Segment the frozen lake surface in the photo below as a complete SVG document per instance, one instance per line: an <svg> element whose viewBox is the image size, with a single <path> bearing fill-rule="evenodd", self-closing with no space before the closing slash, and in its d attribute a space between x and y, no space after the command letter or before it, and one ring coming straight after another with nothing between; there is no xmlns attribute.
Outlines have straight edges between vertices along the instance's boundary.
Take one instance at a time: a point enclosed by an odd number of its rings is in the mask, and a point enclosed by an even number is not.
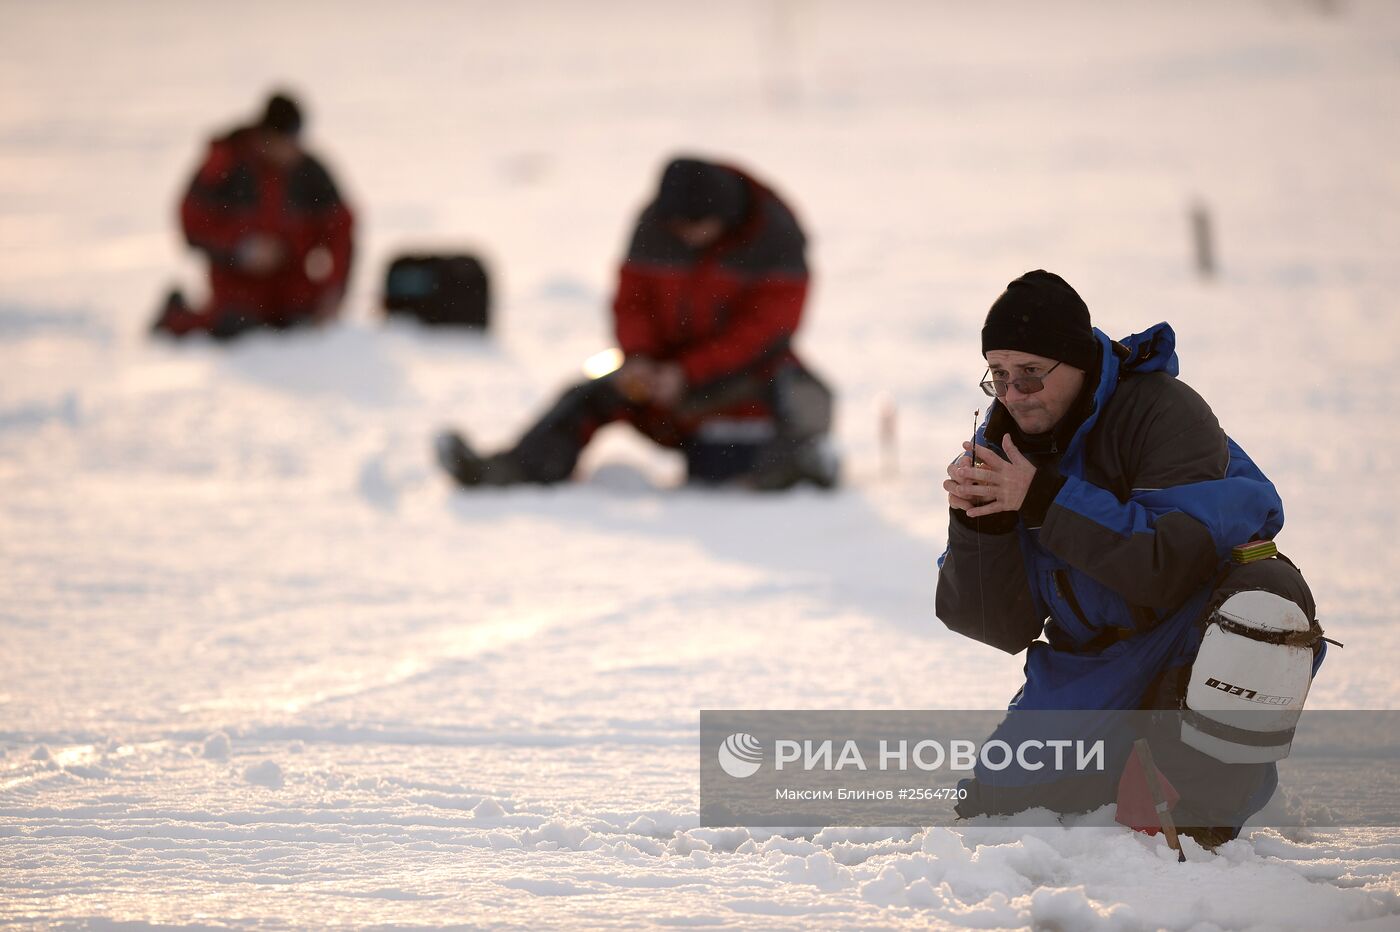
<svg viewBox="0 0 1400 932"><path fill-rule="evenodd" d="M1163 4L482 4L35 5L0 1L0 603L0 922L76 925L134 921L208 926L421 925L1202 929L1400 927L1400 830L1258 831L1180 866L1161 840L1116 829L1104 811L1069 829L836 829L800 834L698 827L697 723L700 708L997 708L1019 686L1021 661L949 634L933 616L934 561L947 533L941 471L972 427L981 315L1009 279L1038 266L1064 274L1113 336L1169 320L1178 331L1183 375L1282 490L1289 517L1279 544L1307 573L1335 650L1315 683L1310 708L1395 708L1400 566L1390 539L1400 511L1400 382L1385 375L1400 339L1400 8L1387 2ZM667 156L682 150L724 156L751 168L795 203L812 235L816 286L800 348L841 391L838 439L848 458L846 488L765 498L678 488L679 463L617 429L600 439L571 487L458 494L434 472L427 438L451 422L488 447L508 441L610 339L606 308L629 226ZM239 118L280 82L305 94L312 138L358 208L363 236L346 322L324 332L253 338L231 347L151 343L143 329L168 284L203 287L174 227L174 205L207 135ZM373 309L387 256L412 246L480 248L499 284L499 326L487 340L381 326ZM1221 274L1204 283L1193 275L1187 213L1199 200L1215 218ZM898 474L883 469L875 424L884 398L899 410Z"/></svg>

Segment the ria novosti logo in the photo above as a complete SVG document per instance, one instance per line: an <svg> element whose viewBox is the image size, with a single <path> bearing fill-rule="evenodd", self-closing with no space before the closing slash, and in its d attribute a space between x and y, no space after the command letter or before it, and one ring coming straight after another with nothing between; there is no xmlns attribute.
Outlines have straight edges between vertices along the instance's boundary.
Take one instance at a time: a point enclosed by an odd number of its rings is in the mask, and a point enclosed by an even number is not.
<svg viewBox="0 0 1400 932"><path fill-rule="evenodd" d="M857 740L821 739L778 739L774 741L773 770L779 773L789 770L839 772L847 770L908 772L911 768L927 773L943 770L972 772L979 766L991 771L1004 771L1014 765L1026 771L1038 771L1048 767L1056 771L1104 771L1107 745L1105 739L1027 739L1014 746L997 738L981 744L971 739L952 739L945 744L935 739L918 740L911 748L909 740L879 739L877 758L867 759L874 749L867 747L863 752ZM718 763L727 775L741 779L754 775L762 766L764 755L762 743L749 733L737 732L727 737L717 750Z"/></svg>
<svg viewBox="0 0 1400 932"><path fill-rule="evenodd" d="M723 771L728 775L735 778L745 778L751 776L760 769L762 761L762 747L758 739L747 733L735 733L726 738L719 748L717 754L719 763Z"/></svg>

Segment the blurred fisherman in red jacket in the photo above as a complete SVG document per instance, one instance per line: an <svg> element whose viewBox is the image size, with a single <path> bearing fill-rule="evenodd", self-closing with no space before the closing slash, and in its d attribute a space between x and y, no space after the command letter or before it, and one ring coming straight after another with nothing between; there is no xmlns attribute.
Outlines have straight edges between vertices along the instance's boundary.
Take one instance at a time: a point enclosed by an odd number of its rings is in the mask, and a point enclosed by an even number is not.
<svg viewBox="0 0 1400 932"><path fill-rule="evenodd" d="M440 434L435 451L443 467L463 486L558 482L571 476L582 450L598 428L612 421L627 421L652 440L685 453L691 480L711 483L737 481L762 489L784 488L805 481L829 488L837 479L837 462L826 438L831 422L832 394L795 356L791 344L801 319L809 284L804 235L792 211L768 187L736 168L691 158L677 158L665 168L657 194L638 219L612 307L622 363L614 372L579 384L564 393L511 450L480 457L459 433Z"/></svg>
<svg viewBox="0 0 1400 932"><path fill-rule="evenodd" d="M302 111L292 97L279 93L271 96L259 121L214 139L181 204L182 226L189 244L207 255L211 296L202 308L190 308L178 290L171 293L152 330L178 336L204 331L218 338L230 338L256 328L282 329L326 320L336 315L345 292L351 262L353 216L324 166L301 147Z"/></svg>

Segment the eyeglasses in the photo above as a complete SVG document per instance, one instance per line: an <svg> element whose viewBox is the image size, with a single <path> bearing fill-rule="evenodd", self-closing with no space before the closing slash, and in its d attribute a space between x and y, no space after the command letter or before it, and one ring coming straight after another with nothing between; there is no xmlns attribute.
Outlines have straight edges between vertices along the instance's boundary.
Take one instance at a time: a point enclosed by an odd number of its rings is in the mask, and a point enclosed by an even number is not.
<svg viewBox="0 0 1400 932"><path fill-rule="evenodd" d="M1035 394L1044 389L1044 379L1063 363L1059 361L1042 375L1038 376L1022 376L1012 379L993 379L980 382L980 388L989 396L1000 398L1005 396L1011 386L1022 394Z"/></svg>

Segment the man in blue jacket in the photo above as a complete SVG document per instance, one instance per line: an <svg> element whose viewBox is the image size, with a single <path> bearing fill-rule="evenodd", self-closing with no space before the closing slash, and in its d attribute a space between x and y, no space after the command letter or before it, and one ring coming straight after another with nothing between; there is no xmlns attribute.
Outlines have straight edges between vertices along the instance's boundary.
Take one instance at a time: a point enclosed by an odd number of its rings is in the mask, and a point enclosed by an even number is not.
<svg viewBox="0 0 1400 932"><path fill-rule="evenodd" d="M1292 600L1315 622L1314 602L1300 574L1286 558L1270 559L1230 572L1233 546L1274 537L1283 525L1282 503L1274 486L1220 426L1207 402L1178 378L1174 331L1165 322L1116 343L1092 326L1087 305L1061 277L1038 269L1012 281L988 312L981 339L988 372L982 388L995 398L975 440L948 468L949 540L940 562L935 611L948 628L1011 653L1027 650L1024 685L1011 703L1012 710L1119 710L1179 708L1208 613L1230 591L1265 589ZM1188 766L1169 774L1192 821L1213 828L1212 843L1234 836L1246 817L1264 805L1277 780L1273 764L1225 765L1185 749ZM1056 804L1043 785L1003 794L994 806L974 796L958 810L966 814ZM1231 766L1235 777L1232 798L1219 798L1219 768ZM1110 803L1117 774L1104 784Z"/></svg>

